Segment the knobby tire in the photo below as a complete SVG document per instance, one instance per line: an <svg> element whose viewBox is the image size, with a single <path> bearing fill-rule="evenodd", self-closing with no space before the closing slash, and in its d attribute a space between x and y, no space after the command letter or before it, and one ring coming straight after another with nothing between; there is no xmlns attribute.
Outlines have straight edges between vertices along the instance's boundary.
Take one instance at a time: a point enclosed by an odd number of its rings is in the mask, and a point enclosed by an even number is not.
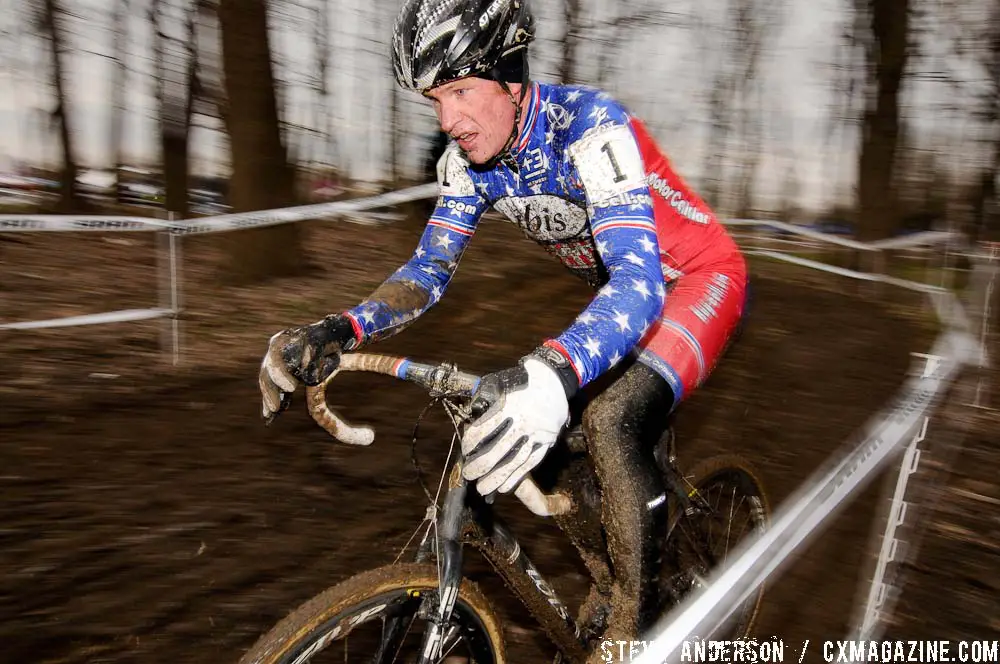
<svg viewBox="0 0 1000 664"><path fill-rule="evenodd" d="M422 597L437 597L439 583L437 570L433 564L407 563L378 568L360 573L325 591L298 607L266 633L240 658L240 664L297 664L306 662L336 641L344 638L366 621L378 620L392 613L412 609ZM463 579L456 602L454 614L462 628L486 655L481 659L471 659L479 664L507 664L502 627L489 601L471 581ZM373 653L361 651L350 662L371 662ZM378 608L384 604L388 607L381 615ZM352 625L352 619L361 621Z"/></svg>

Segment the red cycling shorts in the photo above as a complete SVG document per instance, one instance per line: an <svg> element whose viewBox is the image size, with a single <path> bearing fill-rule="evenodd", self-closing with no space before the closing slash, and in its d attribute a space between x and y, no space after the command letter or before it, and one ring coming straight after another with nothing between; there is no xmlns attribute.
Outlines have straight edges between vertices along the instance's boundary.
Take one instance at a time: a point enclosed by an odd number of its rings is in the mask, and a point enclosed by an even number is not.
<svg viewBox="0 0 1000 664"><path fill-rule="evenodd" d="M668 289L661 314L637 345L638 360L656 371L671 384L675 407L706 379L723 353L744 314L747 286L747 265L736 244L708 205L693 191L676 171L640 121L633 119L632 125L647 171L660 252L661 264Z"/></svg>
<svg viewBox="0 0 1000 664"><path fill-rule="evenodd" d="M747 280L745 262L739 260L718 270L704 270L683 276L669 284L660 317L650 328L637 345L638 361L648 366L665 378L673 390L675 407L704 381L712 371L728 344L743 316L746 303Z"/></svg>

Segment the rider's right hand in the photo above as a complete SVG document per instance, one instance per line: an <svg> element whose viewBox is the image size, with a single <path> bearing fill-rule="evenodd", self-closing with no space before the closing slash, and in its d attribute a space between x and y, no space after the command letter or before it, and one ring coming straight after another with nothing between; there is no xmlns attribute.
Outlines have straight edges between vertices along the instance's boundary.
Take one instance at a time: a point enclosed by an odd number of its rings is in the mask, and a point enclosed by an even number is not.
<svg viewBox="0 0 1000 664"><path fill-rule="evenodd" d="M337 369L341 352L357 347L357 338L351 321L343 315L331 315L318 322L301 327L283 330L271 336L267 351L262 361L259 374L259 385L262 396L262 415L268 422L290 404L292 393L300 382L311 387L317 385Z"/></svg>

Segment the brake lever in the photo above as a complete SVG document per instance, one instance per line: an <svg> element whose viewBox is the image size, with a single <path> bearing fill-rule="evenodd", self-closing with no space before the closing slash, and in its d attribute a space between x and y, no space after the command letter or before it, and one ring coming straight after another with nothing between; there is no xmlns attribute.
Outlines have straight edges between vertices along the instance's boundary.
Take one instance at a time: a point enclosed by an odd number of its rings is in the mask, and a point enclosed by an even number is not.
<svg viewBox="0 0 1000 664"><path fill-rule="evenodd" d="M280 414L290 406L292 401L292 394L287 392L282 392L281 395L279 405L277 410L264 418L264 423L265 427L270 426Z"/></svg>

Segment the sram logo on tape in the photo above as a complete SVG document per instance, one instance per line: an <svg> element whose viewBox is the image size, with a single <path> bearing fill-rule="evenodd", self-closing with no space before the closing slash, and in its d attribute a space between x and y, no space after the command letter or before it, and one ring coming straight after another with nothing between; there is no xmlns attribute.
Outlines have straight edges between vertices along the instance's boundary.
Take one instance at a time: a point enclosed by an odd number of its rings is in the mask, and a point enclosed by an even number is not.
<svg viewBox="0 0 1000 664"><path fill-rule="evenodd" d="M0 229L8 230L17 229L41 229L46 227L47 225L44 220L37 219L23 218L4 219L0 218Z"/></svg>
<svg viewBox="0 0 1000 664"><path fill-rule="evenodd" d="M122 230L146 228L151 225L141 220L117 219L77 219L70 222L73 227L97 230L111 229L112 230Z"/></svg>

